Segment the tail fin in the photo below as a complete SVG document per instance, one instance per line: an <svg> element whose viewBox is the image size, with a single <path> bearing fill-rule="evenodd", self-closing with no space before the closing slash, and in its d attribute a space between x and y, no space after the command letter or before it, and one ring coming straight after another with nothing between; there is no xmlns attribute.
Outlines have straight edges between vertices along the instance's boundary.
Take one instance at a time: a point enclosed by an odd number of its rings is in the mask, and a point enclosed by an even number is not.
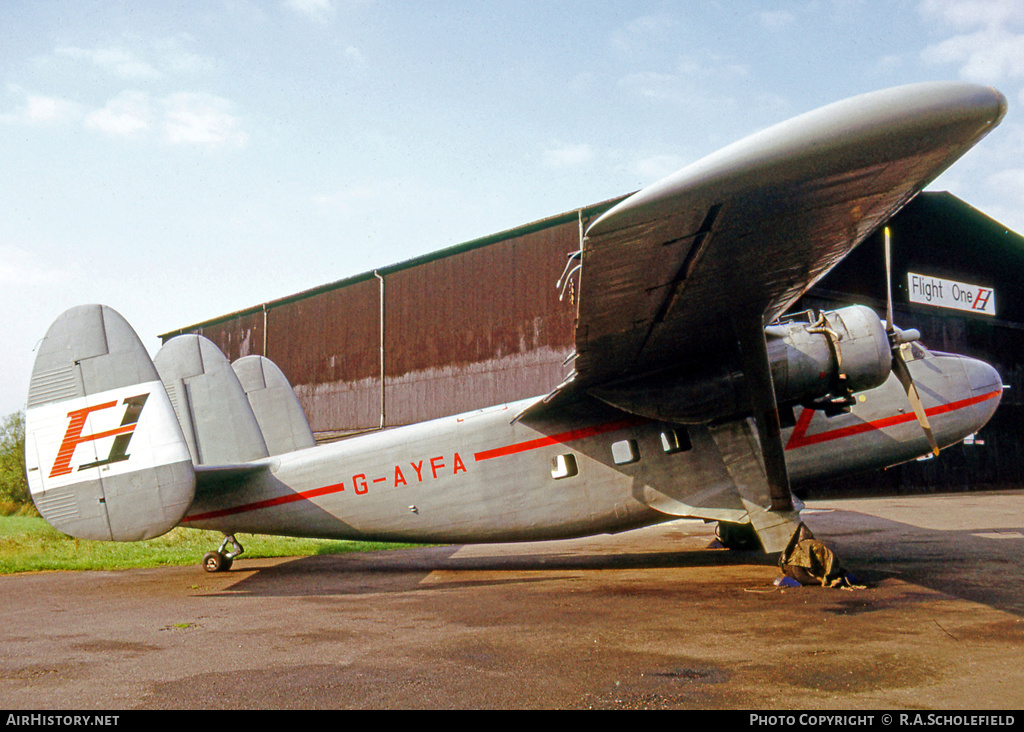
<svg viewBox="0 0 1024 732"><path fill-rule="evenodd" d="M39 513L55 528L82 539L129 541L156 537L177 525L193 500L195 488L194 471L182 432L153 362L132 327L115 311L103 305L85 305L68 310L53 323L38 349L29 389L26 417L26 464L31 494Z"/></svg>
<svg viewBox="0 0 1024 732"><path fill-rule="evenodd" d="M304 413L292 387L279 367L267 358L257 355L250 355L235 361L232 366L247 396L271 455L277 455L314 446L315 440Z"/></svg>
<svg viewBox="0 0 1024 732"><path fill-rule="evenodd" d="M200 335L182 335L169 340L156 355L155 364L172 403L193 460L196 465L220 466L244 463L270 455L259 425L240 382L227 359L212 341Z"/></svg>

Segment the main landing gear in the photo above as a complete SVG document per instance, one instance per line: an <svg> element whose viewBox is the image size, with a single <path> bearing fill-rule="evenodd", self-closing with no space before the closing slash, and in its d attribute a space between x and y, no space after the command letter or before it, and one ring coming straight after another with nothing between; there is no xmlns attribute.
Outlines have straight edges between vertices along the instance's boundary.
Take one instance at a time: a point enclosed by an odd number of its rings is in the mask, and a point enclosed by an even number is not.
<svg viewBox="0 0 1024 732"><path fill-rule="evenodd" d="M233 535L226 535L217 552L209 552L203 557L202 564L203 569L208 572L225 572L230 570L234 559L245 551ZM230 544L231 550L226 552L226 549Z"/></svg>

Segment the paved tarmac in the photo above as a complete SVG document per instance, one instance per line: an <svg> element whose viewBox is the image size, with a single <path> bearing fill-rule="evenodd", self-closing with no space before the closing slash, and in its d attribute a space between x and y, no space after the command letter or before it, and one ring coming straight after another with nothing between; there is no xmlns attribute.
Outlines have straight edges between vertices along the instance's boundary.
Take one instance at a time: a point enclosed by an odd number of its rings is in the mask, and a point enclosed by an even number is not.
<svg viewBox="0 0 1024 732"><path fill-rule="evenodd" d="M332 708L861 709L1019 709L1024 707L1024 675L1020 671L1024 634L1024 492L811 502L805 522L831 545L865 588L850 591L810 587L781 590L773 583L781 575L772 557L712 548L714 527L686 520L616 536L525 545L448 547L276 560L236 560L233 572L210 576L196 567L108 572L54 572L0 577L0 709L60 709L64 710Z"/></svg>

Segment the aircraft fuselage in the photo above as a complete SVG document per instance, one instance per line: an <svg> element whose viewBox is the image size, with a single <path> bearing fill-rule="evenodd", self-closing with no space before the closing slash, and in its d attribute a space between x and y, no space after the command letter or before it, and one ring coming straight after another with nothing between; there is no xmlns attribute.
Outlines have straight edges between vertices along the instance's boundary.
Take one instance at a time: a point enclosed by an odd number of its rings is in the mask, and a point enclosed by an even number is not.
<svg viewBox="0 0 1024 732"><path fill-rule="evenodd" d="M621 531L682 516L738 522L748 513L743 488L743 470L758 470L756 432L743 421L720 426L667 424L625 413L594 400L574 404L570 415L554 410L540 418L516 419L536 398L462 415L371 433L261 461L268 468L231 491L199 492L182 525L224 531L371 540L452 543L524 541ZM880 387L862 392L848 414L833 416L798 406L794 410L795 424L784 431L787 463L793 486L909 461L930 451L895 375ZM956 443L985 423L998 404L1002 382L988 364L958 356L929 354L909 364L941 447Z"/></svg>

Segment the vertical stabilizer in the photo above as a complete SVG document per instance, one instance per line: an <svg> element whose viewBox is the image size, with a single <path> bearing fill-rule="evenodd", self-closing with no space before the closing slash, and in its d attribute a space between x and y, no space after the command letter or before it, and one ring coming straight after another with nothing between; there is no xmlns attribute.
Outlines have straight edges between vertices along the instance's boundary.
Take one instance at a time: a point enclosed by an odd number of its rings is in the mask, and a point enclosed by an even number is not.
<svg viewBox="0 0 1024 732"><path fill-rule="evenodd" d="M103 305L85 305L68 310L53 323L37 350L28 396L26 419L26 467L32 498L41 515L55 528L82 539L124 541L146 539L165 533L180 521L193 499L195 483L191 461L170 402L148 353L131 326L115 311Z"/></svg>
<svg viewBox="0 0 1024 732"><path fill-rule="evenodd" d="M212 341L200 335L182 335L169 340L156 355L155 364L172 403L193 460L196 465L218 466L244 463L266 457L269 453L258 423L241 384L226 357Z"/></svg>
<svg viewBox="0 0 1024 732"><path fill-rule="evenodd" d="M292 387L279 367L267 358L259 355L250 355L235 361L232 366L245 392L257 420L270 454L277 455L315 446L315 440L304 413Z"/></svg>

